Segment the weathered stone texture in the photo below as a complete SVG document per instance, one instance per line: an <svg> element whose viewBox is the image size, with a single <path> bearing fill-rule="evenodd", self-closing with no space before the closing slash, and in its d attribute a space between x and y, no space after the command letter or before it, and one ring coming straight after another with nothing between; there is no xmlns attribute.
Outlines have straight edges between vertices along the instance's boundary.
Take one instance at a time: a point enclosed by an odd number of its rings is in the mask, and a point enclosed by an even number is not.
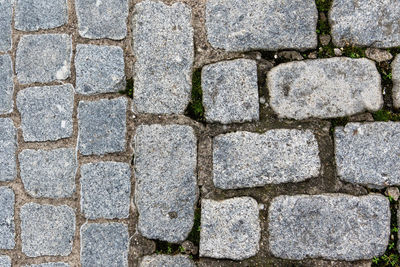
<svg viewBox="0 0 400 267"><path fill-rule="evenodd" d="M36 264L28 265L23 266L25 267L70 267L70 265L66 263L60 262L49 262L51 263Z"/></svg>
<svg viewBox="0 0 400 267"><path fill-rule="evenodd" d="M187 256L181 255L169 256L171 255L154 255L150 256L145 256L141 261L139 266L142 267L195 267L195 265L193 261Z"/></svg>
<svg viewBox="0 0 400 267"><path fill-rule="evenodd" d="M9 256L1 255L0 258L0 266L3 267L11 267L11 258Z"/></svg>
<svg viewBox="0 0 400 267"><path fill-rule="evenodd" d="M12 8L14 0L4 0L0 2L0 52L6 52L10 50L12 46Z"/></svg>
<svg viewBox="0 0 400 267"><path fill-rule="evenodd" d="M14 104L13 103L13 94L14 90L13 77L13 70L11 58L9 55L0 55L0 114L6 114L12 112Z"/></svg>
<svg viewBox="0 0 400 267"><path fill-rule="evenodd" d="M14 125L12 120L8 118L0 118L0 181L10 181L15 179L17 171L16 164L16 158L15 153L17 149L17 131Z"/></svg>
<svg viewBox="0 0 400 267"><path fill-rule="evenodd" d="M0 187L0 249L13 249L15 246L15 234L14 213L15 195L12 189L8 187Z"/></svg>
<svg viewBox="0 0 400 267"><path fill-rule="evenodd" d="M393 61L392 64L392 76L393 86L392 90L393 100L393 104L395 108L400 108L400 57L398 54Z"/></svg>

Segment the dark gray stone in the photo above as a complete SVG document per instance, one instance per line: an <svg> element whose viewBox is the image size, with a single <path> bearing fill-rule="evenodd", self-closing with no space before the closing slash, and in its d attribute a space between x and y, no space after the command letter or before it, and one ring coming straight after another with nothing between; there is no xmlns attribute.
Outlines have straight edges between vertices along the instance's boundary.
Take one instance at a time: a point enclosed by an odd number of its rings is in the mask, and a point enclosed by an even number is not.
<svg viewBox="0 0 400 267"><path fill-rule="evenodd" d="M193 30L191 23L191 11L189 7L182 3L176 3L170 6L160 2L146 0L135 5L135 12L133 18L133 48L136 59L134 67L134 73L135 89L133 103L133 111L140 113L169 114L183 114L189 102L191 94L192 68L194 57Z"/></svg>
<svg viewBox="0 0 400 267"><path fill-rule="evenodd" d="M5 255L1 255L0 258L0 266L3 267L11 267L11 259L10 257Z"/></svg>
<svg viewBox="0 0 400 267"><path fill-rule="evenodd" d="M76 76L76 92L80 94L89 95L102 93L117 92L126 88L126 80L124 70L124 58L123 51L120 47L116 46L81 45L77 45L77 50L75 58Z"/></svg>
<svg viewBox="0 0 400 267"><path fill-rule="evenodd" d="M297 260L308 258L320 258L334 260L352 261L366 259L371 259L376 256L381 256L385 251L388 244L390 232L390 216L389 201L382 195L374 194L358 197L340 194L328 194L324 195L314 195L280 196L273 199L268 212L269 246L271 253L276 257Z"/></svg>
<svg viewBox="0 0 400 267"><path fill-rule="evenodd" d="M181 255L170 256L172 255L154 255L150 256L145 256L141 261L139 266L142 267L195 267L195 266L194 262L187 256Z"/></svg>
<svg viewBox="0 0 400 267"><path fill-rule="evenodd" d="M398 54L393 61L391 67L392 65L392 76L393 86L392 90L393 100L393 106L396 108L400 108L400 57Z"/></svg>
<svg viewBox="0 0 400 267"><path fill-rule="evenodd" d="M21 116L21 125L24 141L28 142L37 141L53 141L72 136L73 126L72 116L73 112L74 93L72 85L68 84L62 85L38 87L31 87L18 92L16 103Z"/></svg>
<svg viewBox="0 0 400 267"><path fill-rule="evenodd" d="M136 182L135 199L139 215L138 229L143 236L152 239L157 239L174 243L184 241L193 227L195 203L197 199L196 172L196 152L197 142L192 127L180 125L142 125L137 128L134 142L135 146L135 174Z"/></svg>
<svg viewBox="0 0 400 267"><path fill-rule="evenodd" d="M199 253L200 257L222 258L226 259L241 260L254 256L258 251L261 232L258 206L257 201L250 197L238 197L229 199L218 201L207 199L202 199L201 220L200 245Z"/></svg>
<svg viewBox="0 0 400 267"><path fill-rule="evenodd" d="M17 173L16 162L16 157L15 153L17 149L17 131L12 120L9 118L0 118L0 181L10 181L15 179Z"/></svg>
<svg viewBox="0 0 400 267"><path fill-rule="evenodd" d="M25 267L70 267L70 265L66 263L60 262L49 262L51 263L36 264L28 265L23 266Z"/></svg>
<svg viewBox="0 0 400 267"><path fill-rule="evenodd" d="M9 55L0 55L0 114L7 114L12 112L14 104L13 99L14 86L13 81L13 70L11 58Z"/></svg>
<svg viewBox="0 0 400 267"><path fill-rule="evenodd" d="M13 4L14 0L4 0L0 2L0 19L1 17L0 24L0 52L5 52L9 51L12 47L12 12Z"/></svg>
<svg viewBox="0 0 400 267"><path fill-rule="evenodd" d="M15 196L13 190L8 187L0 187L0 249L13 249L15 246L15 233L14 212Z"/></svg>

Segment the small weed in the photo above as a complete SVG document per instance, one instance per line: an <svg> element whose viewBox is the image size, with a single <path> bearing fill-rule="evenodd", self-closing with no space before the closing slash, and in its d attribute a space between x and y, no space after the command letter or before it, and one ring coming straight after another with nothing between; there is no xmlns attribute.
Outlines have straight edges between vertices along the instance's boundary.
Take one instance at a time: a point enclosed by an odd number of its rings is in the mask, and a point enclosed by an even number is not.
<svg viewBox="0 0 400 267"><path fill-rule="evenodd" d="M373 113L373 117L375 121L386 121L384 122L391 121L400 121L400 114L398 114L391 112L392 111L381 109L383 110L376 111L378 112Z"/></svg>
<svg viewBox="0 0 400 267"><path fill-rule="evenodd" d="M343 49L343 55L347 57L354 58L364 58L365 56L365 48L356 47L352 46L345 46Z"/></svg>
<svg viewBox="0 0 400 267"><path fill-rule="evenodd" d="M180 245L176 244L169 243L164 241L157 241L156 244L156 253L159 254L175 254L179 253L180 249Z"/></svg>
<svg viewBox="0 0 400 267"><path fill-rule="evenodd" d="M201 79L201 71L200 69L193 71L192 80L192 87L191 100L185 112L186 115L197 121L203 122L205 121L204 114L204 107L202 102L203 94L202 96Z"/></svg>
<svg viewBox="0 0 400 267"><path fill-rule="evenodd" d="M125 90L122 90L118 92L125 95L126 95L131 98L133 98L134 86L134 82L132 78L126 81L126 86Z"/></svg>
<svg viewBox="0 0 400 267"><path fill-rule="evenodd" d="M199 246L200 238L200 231L201 215L201 211L198 207L195 211L194 218L194 224L191 232L190 232L188 237L187 240L191 241L195 246Z"/></svg>

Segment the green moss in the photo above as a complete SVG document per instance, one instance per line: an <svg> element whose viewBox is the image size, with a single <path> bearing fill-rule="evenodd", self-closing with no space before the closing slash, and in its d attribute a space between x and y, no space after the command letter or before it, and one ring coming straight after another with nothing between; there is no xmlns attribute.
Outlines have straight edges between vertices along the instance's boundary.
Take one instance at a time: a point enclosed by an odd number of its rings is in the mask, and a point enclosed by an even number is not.
<svg viewBox="0 0 400 267"><path fill-rule="evenodd" d="M186 115L197 121L204 122L205 120L204 113L204 109L202 101L203 96L202 92L201 83L201 71L202 70L198 69L193 72L192 79L192 87L191 100L185 112Z"/></svg>
<svg viewBox="0 0 400 267"><path fill-rule="evenodd" d="M178 244L174 244L163 241L156 241L156 253L159 254L176 254L180 253L180 249L182 247Z"/></svg>
<svg viewBox="0 0 400 267"><path fill-rule="evenodd" d="M336 56L334 54L334 47L330 42L330 44L326 46L322 46L322 50L318 50L318 58L323 58Z"/></svg>
<svg viewBox="0 0 400 267"><path fill-rule="evenodd" d="M391 112L392 111L381 109L383 110L376 111L378 112L373 113L373 117L375 121L400 121L400 114L398 114Z"/></svg>
<svg viewBox="0 0 400 267"><path fill-rule="evenodd" d="M352 46L347 46L343 48L343 56L349 57L352 58L364 58L365 56L365 48L356 47Z"/></svg>
<svg viewBox="0 0 400 267"><path fill-rule="evenodd" d="M200 234L201 216L201 211L198 207L195 211L194 216L194 224L191 232L190 232L188 237L187 240L191 241L195 246L199 246L200 238Z"/></svg>
<svg viewBox="0 0 400 267"><path fill-rule="evenodd" d="M333 1L331 0L316 0L316 5L319 12L328 12L331 6Z"/></svg>
<svg viewBox="0 0 400 267"><path fill-rule="evenodd" d="M126 83L126 87L125 90L122 90L118 92L125 95L126 95L131 98L133 98L134 86L134 82L132 78L131 79L127 79Z"/></svg>
<svg viewBox="0 0 400 267"><path fill-rule="evenodd" d="M344 126L349 122L349 118L347 117L339 117L341 118L336 118L331 120L331 124L330 133L333 134L336 127L340 126Z"/></svg>

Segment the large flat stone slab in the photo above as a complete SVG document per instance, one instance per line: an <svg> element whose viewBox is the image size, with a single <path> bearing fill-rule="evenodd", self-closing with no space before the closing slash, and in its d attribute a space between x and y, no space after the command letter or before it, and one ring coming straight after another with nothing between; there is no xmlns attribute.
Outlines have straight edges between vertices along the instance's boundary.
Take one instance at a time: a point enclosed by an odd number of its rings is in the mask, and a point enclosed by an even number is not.
<svg viewBox="0 0 400 267"><path fill-rule="evenodd" d="M0 249L13 249L15 246L15 232L14 213L15 195L12 189L8 187L0 187Z"/></svg>
<svg viewBox="0 0 400 267"><path fill-rule="evenodd" d="M393 61L391 67L392 65L392 79L393 85L392 92L393 102L393 106L396 108L400 108L400 57L398 54Z"/></svg>
<svg viewBox="0 0 400 267"><path fill-rule="evenodd" d="M12 9L14 0L4 0L0 2L0 19L1 17L0 24L0 52L6 52L10 50L12 46L12 14L13 10Z"/></svg>
<svg viewBox="0 0 400 267"><path fill-rule="evenodd" d="M9 55L0 55L0 114L7 114L12 112L14 104L13 99L14 86L13 81L13 70L11 58Z"/></svg>
<svg viewBox="0 0 400 267"><path fill-rule="evenodd" d="M142 125L137 128L135 139L135 175L136 181L135 200L139 214L138 229L143 236L152 239L157 239L174 243L184 241L193 227L195 205L197 198L196 168L197 152L197 141L192 128L188 126L176 125Z"/></svg>
<svg viewBox="0 0 400 267"><path fill-rule="evenodd" d="M206 27L208 40L213 47L220 48L230 51L267 50L295 49L299 50L316 48L317 44L317 37L316 30L318 15L316 6L314 0L286 0L282 1L270 0L208 0L206 6Z"/></svg>
<svg viewBox="0 0 400 267"><path fill-rule="evenodd" d="M194 58L193 29L191 25L191 11L189 7L182 3L176 3L170 6L160 2L146 0L135 5L135 12L133 18L133 48L136 59L134 67L134 73L135 89L133 101L133 108L134 112L143 113L166 114L183 114L189 102L191 94L192 67Z"/></svg>
<svg viewBox="0 0 400 267"><path fill-rule="evenodd" d="M281 117L301 120L309 118L329 118L349 116L358 113L366 111L376 111L380 109L383 103L383 99L381 89L381 79L374 62L367 59L352 59L343 57L339 58L321 59L292 62L279 65L271 70L267 75L270 98L270 104L273 110Z"/></svg>
<svg viewBox="0 0 400 267"><path fill-rule="evenodd" d="M15 153L17 149L17 131L12 120L9 118L0 118L0 181L9 181L14 180L17 174L16 157Z"/></svg>
<svg viewBox="0 0 400 267"><path fill-rule="evenodd" d="M317 142L313 133L309 130L304 131L300 130L279 129L268 131L262 134L247 132L236 132L218 136L214 138L213 147L213 178L214 184L217 188L226 189L232 189L262 186L269 184L275 184L293 182L300 182L312 177L318 176L320 168L319 150Z"/></svg>
<svg viewBox="0 0 400 267"><path fill-rule="evenodd" d="M269 230L269 248L274 257L297 260L308 258L321 258L326 259L352 261L366 259L371 259L376 256L381 256L385 251L389 240L390 230L390 215L389 202L384 196L375 194L358 197L340 194L328 194L324 195L314 195L280 196L273 199L268 212Z"/></svg>
<svg viewBox="0 0 400 267"><path fill-rule="evenodd" d="M173 267L194 267L196 266L192 260L187 256L181 255L173 255L175 256L167 255L153 255L151 256L145 256L141 261L139 267L168 267L166 266Z"/></svg>

